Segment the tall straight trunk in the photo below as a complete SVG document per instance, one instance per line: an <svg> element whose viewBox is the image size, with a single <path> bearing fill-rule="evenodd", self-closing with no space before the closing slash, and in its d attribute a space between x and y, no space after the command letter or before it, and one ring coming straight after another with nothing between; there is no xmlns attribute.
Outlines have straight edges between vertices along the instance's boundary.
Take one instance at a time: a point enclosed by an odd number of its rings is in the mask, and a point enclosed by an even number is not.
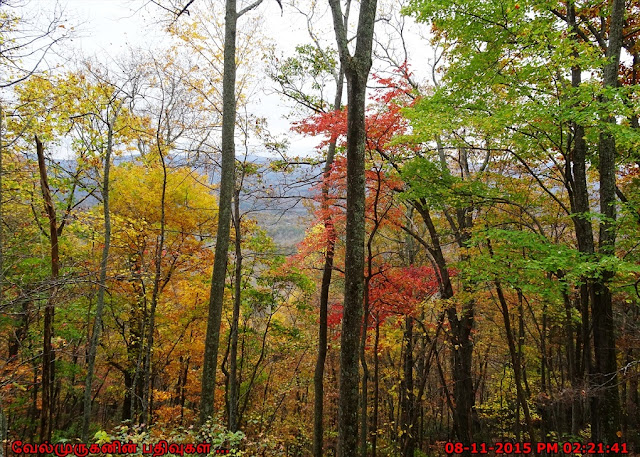
<svg viewBox="0 0 640 457"><path fill-rule="evenodd" d="M378 174L376 185L373 204L372 202L374 224L368 236L366 247L366 276L364 282L364 315L362 327L362 332L360 340L360 358L362 369L362 380L360 404L361 408L360 433L360 448L361 457L367 457L367 453L368 447L367 442L369 417L367 412L368 402L368 387L369 371L366 359L366 348L367 332L370 312L369 289L370 282L373 276L373 242L380 226L380 217L378 213L378 206L382 182L381 178Z"/></svg>
<svg viewBox="0 0 640 457"><path fill-rule="evenodd" d="M327 353L327 321L329 296L333 266L335 246L335 233L332 219L329 213L329 181L330 173L334 160L336 148L336 140L332 140L329 145L323 174L322 199L322 208L325 215L324 223L327 236L325 259L321 286L320 299L318 341L318 350L314 376L314 416L313 457L322 457L324 432L323 422L324 390L324 370ZM340 109L342 101L343 85L344 76L342 68L339 68L336 90L336 95L333 107L334 111Z"/></svg>
<svg viewBox="0 0 640 457"><path fill-rule="evenodd" d="M200 422L203 423L213 415L215 395L217 363L227 261L230 233L231 213L235 179L235 128L236 106L235 88L236 78L236 32L238 18L261 4L263 0L257 0L238 12L236 0L225 0L225 33L223 59L222 124L221 177L219 199L219 211L214 263L212 275L204 353L203 373L201 383Z"/></svg>
<svg viewBox="0 0 640 457"><path fill-rule="evenodd" d="M104 159L104 170L102 194L103 202L104 224L104 242L100 266L96 311L92 334L88 351L87 370L84 392L83 420L82 433L82 441L86 443L89 437L89 429L91 414L91 393L94 374L96 353L102 325L102 320L104 307L106 284L107 267L110 248L111 236L111 228L109 190L109 185L111 161L111 157L113 145L113 123L109 123L108 128L108 132L106 153Z"/></svg>
<svg viewBox="0 0 640 457"><path fill-rule="evenodd" d="M368 322L370 304L369 301L369 284L371 277L371 258L369 254L368 259L368 270L364 285L364 314L362 327L362 331L360 337L360 361L362 369L362 383L360 391L360 407L361 411L360 424L360 457L367 457L367 448L368 422L369 418L367 413L368 401L368 387L369 371L366 359L366 345ZM370 241L368 244L370 254ZM372 237L368 238L371 242Z"/></svg>
<svg viewBox="0 0 640 457"><path fill-rule="evenodd" d="M201 389L200 422L203 423L213 415L214 409L217 364L223 303L230 232L231 212L235 170L235 125L236 105L235 92L236 70L236 30L238 15L236 8L236 0L226 0L225 14L224 69L223 81L221 175L219 198L219 211L214 263L211 284L208 315Z"/></svg>
<svg viewBox="0 0 640 457"><path fill-rule="evenodd" d="M339 438L339 457L355 456L357 452L358 436L359 349L364 288L364 243L365 221L364 213L365 199L365 178L364 141L365 137L364 118L364 110L366 86L366 78L359 77L358 73L347 69L348 101L349 110L348 117L348 131L349 135L347 150L347 220L345 244L347 248L345 255L345 286L341 342L340 373Z"/></svg>
<svg viewBox="0 0 640 457"><path fill-rule="evenodd" d="M51 262L51 287L44 314L42 374L42 399L40 423L40 441L51 440L51 434L52 402L54 382L54 356L52 344L54 313L54 302L57 291L57 282L59 275L59 252L56 213L49 186L42 142L35 136L36 147L42 194L49 223L50 256Z"/></svg>
<svg viewBox="0 0 640 457"><path fill-rule="evenodd" d="M144 355L143 376L142 387L143 385L142 408L142 422L149 424L151 421L151 414L150 410L151 396L153 391L151 383L151 358L154 342L155 318L160 291L160 287L162 268L162 253L164 249L165 234L166 228L166 202L167 170L164 155L160 145L160 138L158 134L156 139L158 151L163 173L160 207L160 231L155 252L155 267L147 333L146 334L146 346Z"/></svg>
<svg viewBox="0 0 640 457"><path fill-rule="evenodd" d="M230 339L229 383L229 429L232 433L239 429L238 416L239 386L237 356L238 358L238 333L241 298L242 255L241 242L241 228L240 207L239 203L240 195L240 188L236 188L234 198L234 218L233 222L235 230L235 253L236 261L235 270L234 301Z"/></svg>
<svg viewBox="0 0 640 457"><path fill-rule="evenodd" d="M592 400L592 440L596 442L601 441L611 443L617 439L616 434L620 429L620 420L615 337L611 292L608 284L614 275L613 271L606 270L594 282L594 298L592 304L593 337L594 347L593 386L595 390ZM616 145L613 133L603 129L600 134L598 151L600 183L600 211L604 217L600 225L599 242L599 252L604 255L615 255L616 223L616 166L615 161ZM609 33L609 40L606 52L607 62L603 70L603 85L605 89L617 88L625 10L625 0L612 0L611 7ZM616 122L613 115L604 120L612 125ZM603 96L603 101L607 102L607 96Z"/></svg>
<svg viewBox="0 0 640 457"><path fill-rule="evenodd" d="M589 190L586 171L587 145L585 138L585 128L577 122L571 122L573 133L569 138L568 146L571 152L572 161L567 164L568 194L569 194L572 213L572 219L576 233L577 249L588 256L592 256L594 252L593 230L591 220L588 216L591 210L589 199ZM576 346L581 349L580 355L576 349L576 376L584 376L589 369L590 363L590 320L589 305L591 290L591 282L585 278L584 284L580 288L579 299L582 324L580 328L580 337L579 342ZM579 29L576 23L575 2L567 1L567 18L574 40L578 40ZM582 69L578 66L573 66L571 70L571 83L573 88L577 89L582 83ZM579 56L577 51L573 51L573 55L577 60Z"/></svg>
<svg viewBox="0 0 640 457"><path fill-rule="evenodd" d="M141 422L139 413L143 394L143 384L140 376L141 374L144 361L144 342L146 333L147 319L147 301L143 287L138 292L139 298L129 321L131 342L127 347L127 353L129 361L129 368L133 370L132 372L130 388L130 410L127 416L132 420Z"/></svg>
<svg viewBox="0 0 640 457"><path fill-rule="evenodd" d="M473 304L469 302L464 305L460 318L457 314L457 310L453 307L447 308L447 317L451 326L451 340L453 347L452 353L453 393L455 407L453 415L454 425L457 430L458 439L467 446L473 439L473 419L474 391L472 374L472 359L473 345L470 339L474 316ZM464 451L461 455L469 455Z"/></svg>
<svg viewBox="0 0 640 457"><path fill-rule="evenodd" d="M378 352L379 348L380 326L380 318L378 313L376 313L376 321L374 347L374 399L372 421L372 456L376 457L377 451L378 422L379 408L379 357Z"/></svg>
<svg viewBox="0 0 640 457"><path fill-rule="evenodd" d="M371 66L374 23L377 4L377 0L363 0L360 5L355 52L353 57L349 51L347 33L339 0L329 0L341 63L344 69L347 82L348 105L347 132L347 203L345 269L345 287L341 342L340 373L340 403L338 413L338 456L343 457L354 457L358 450L358 366L360 334L364 293L364 249L365 227L365 114L366 84Z"/></svg>

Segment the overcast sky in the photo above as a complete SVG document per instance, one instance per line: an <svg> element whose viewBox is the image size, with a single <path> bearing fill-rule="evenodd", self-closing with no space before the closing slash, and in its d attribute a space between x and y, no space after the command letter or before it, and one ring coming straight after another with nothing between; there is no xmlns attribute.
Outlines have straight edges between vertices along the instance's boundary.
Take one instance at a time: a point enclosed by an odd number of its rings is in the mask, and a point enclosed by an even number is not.
<svg viewBox="0 0 640 457"><path fill-rule="evenodd" d="M165 16L159 7L149 4L148 0L58 0L57 8L62 8L69 27L74 27L74 39L65 46L65 52L75 52L83 56L95 56L101 61L107 61L125 53L130 47L160 47L162 43L169 41L160 22ZM308 42L307 26L303 16L296 12L294 8L283 1L284 9L282 13L276 0L265 0L257 12L248 13L262 15L264 19L265 35L274 45L277 53L286 56L292 54L297 44ZM264 78L265 88L254 96L251 109L254 114L266 117L271 131L277 136L286 135L290 142L290 155L312 155L319 139L302 137L290 131L290 121L284 117L291 112L291 106L270 90L268 81ZM424 74L430 52L415 34L410 33L408 44L415 70ZM324 32L319 35L327 43L332 43L333 37L328 8L319 0L320 22L315 25ZM30 14L42 14L43 18L48 15L47 11L56 7L56 0L25 0ZM381 39L387 39L383 32ZM397 0L389 0L397 5Z"/></svg>

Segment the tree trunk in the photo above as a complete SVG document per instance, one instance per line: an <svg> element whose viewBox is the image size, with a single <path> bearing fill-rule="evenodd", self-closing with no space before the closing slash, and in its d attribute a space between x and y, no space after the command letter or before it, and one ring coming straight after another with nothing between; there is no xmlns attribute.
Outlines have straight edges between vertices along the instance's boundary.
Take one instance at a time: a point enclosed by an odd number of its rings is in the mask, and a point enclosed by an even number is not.
<svg viewBox="0 0 640 457"><path fill-rule="evenodd" d="M235 143L234 139L236 106L235 92L236 70L235 56L236 52L236 30L238 15L236 9L236 0L226 0L224 54L224 70L223 81L221 175L219 201L219 211L214 263L212 276L204 354L204 361L202 379L200 413L200 422L203 423L213 415L214 409L217 364L226 272L230 230L232 198L234 189L235 171Z"/></svg>
<svg viewBox="0 0 640 457"><path fill-rule="evenodd" d="M447 318L450 324L451 331L449 336L453 349L451 358L453 379L453 396L454 400L453 415L454 428L457 439L467 446L472 442L473 430L473 422L472 418L475 392L473 387L472 364L473 345L470 338L474 320L474 302L470 300L464 303L460 314L455 306L450 306L446 311ZM414 205L427 227L432 244L430 251L436 265L438 281L441 299L446 300L453 297L454 293L446 261L442 249L439 236L432 219L429 209L423 201L414 201ZM462 233L466 226L470 227L471 222L460 216L461 225L455 231L460 247L464 247L464 236L469 236ZM467 451L461 455L470 455Z"/></svg>
<svg viewBox="0 0 640 457"><path fill-rule="evenodd" d="M132 406L132 393L133 391L131 375L128 371L123 371L124 383L125 389L123 401L121 420L123 422L132 418L131 416Z"/></svg>
<svg viewBox="0 0 640 457"><path fill-rule="evenodd" d="M360 330L362 325L362 304L364 293L364 235L365 229L364 208L365 194L364 163L364 111L366 80L350 69L346 72L349 112L348 123L347 168L347 222L345 244L347 248L345 255L345 279L344 308L342 322L342 332L340 340L340 398L338 431L339 435L339 456L343 457L356 455L358 444L358 395Z"/></svg>
<svg viewBox="0 0 640 457"><path fill-rule="evenodd" d="M345 72L347 77L349 115L348 113L349 134L347 150L347 221L345 242L347 249L345 256L345 286L343 316L341 338L339 428L339 457L355 456L357 452L358 434L359 348L362 319L363 294L364 244L365 221L364 214L365 193L364 164L364 111L366 80L350 69Z"/></svg>
<svg viewBox="0 0 640 457"><path fill-rule="evenodd" d="M235 189L234 204L234 218L233 222L235 229L235 252L236 262L235 269L234 302L230 337L229 404L229 430L233 432L237 431L239 427L238 418L238 402L239 398L237 357L238 333L241 297L242 258L241 241L241 223L239 202L240 194L240 188Z"/></svg>
<svg viewBox="0 0 640 457"><path fill-rule="evenodd" d="M104 170L102 196L103 200L104 226L104 242L100 266L96 312L88 353L87 370L84 392L83 423L82 428L82 441L86 443L89 437L89 429L91 414L91 395L95 364L98 342L102 327L102 316L103 316L107 269L111 238L111 223L109 201L109 186L111 158L113 143L113 123L109 123L106 153L104 160Z"/></svg>
<svg viewBox="0 0 640 457"><path fill-rule="evenodd" d="M221 176L219 200L219 211L214 263L212 276L204 354L203 371L201 385L200 422L203 423L213 415L215 395L218 350L226 274L228 248L229 244L232 202L235 180L235 129L236 107L235 89L236 77L236 31L238 18L261 4L262 0L257 0L238 12L236 0L225 0L225 28L223 76Z"/></svg>
<svg viewBox="0 0 640 457"><path fill-rule="evenodd" d="M162 260L164 247L166 223L166 203L167 171L164 154L161 148L159 134L156 139L158 151L163 173L160 207L160 229L159 238L157 242L155 256L155 267L148 328L146 335L146 345L144 359L143 373L142 420L145 424L150 424L152 419L149 406L151 394L153 390L150 384L151 372L151 359L154 341L155 321L156 312L160 291L160 287L162 267Z"/></svg>
<svg viewBox="0 0 640 457"><path fill-rule="evenodd" d="M589 199L589 191L586 170L587 144L585 140L585 128L576 122L571 122L573 133L569 138L568 148L571 152L572 161L568 161L566 170L567 182L567 189L570 200L572 214L571 217L575 227L578 250L590 257L594 254L593 230L591 218L587 216L591 210ZM576 355L575 359L577 366L574 375L582 377L588 372L590 365L590 320L589 305L591 290L591 281L586 278L580 288L580 310L582 321L579 342L576 346ZM578 39L578 28L576 21L575 5L573 1L567 1L567 20L573 34L574 40ZM577 88L581 85L582 69L578 66L573 66L571 72L571 83L573 88ZM576 50L573 54L577 61L579 56Z"/></svg>
<svg viewBox="0 0 640 457"><path fill-rule="evenodd" d="M371 246L370 242L372 238L370 236L368 246L368 270L364 285L364 314L362 327L362 331L360 337L360 359L362 370L362 382L360 394L360 407L361 411L360 424L360 453L361 457L367 457L368 416L367 412L368 400L368 384L369 372L366 359L366 344L368 323L369 311L369 283L371 276Z"/></svg>
<svg viewBox="0 0 640 457"><path fill-rule="evenodd" d="M40 423L40 441L51 440L52 400L55 374L54 369L54 355L51 342L53 333L54 309L54 302L58 287L57 282L59 274L59 253L56 214L49 186L45 162L43 145L36 135L35 138L41 187L46 211L49 221L49 231L51 266L51 288L44 315L44 330L42 373L42 401Z"/></svg>
<svg viewBox="0 0 640 457"><path fill-rule="evenodd" d="M362 314L364 285L365 183L365 112L366 84L371 66L371 58L377 0L362 0L360 7L355 55L351 56L348 46L348 38L339 0L329 0L331 8L341 64L345 70L349 107L347 123L347 204L345 270L345 287L341 342L340 375L340 397L338 435L338 456L343 457L351 457L356 455L358 446L358 365L360 329L362 324Z"/></svg>
<svg viewBox="0 0 640 457"><path fill-rule="evenodd" d="M380 318L378 313L376 313L375 341L374 342L374 398L372 422L372 457L376 457L377 453L378 420L379 410L379 357L378 352L379 348L380 326Z"/></svg>
<svg viewBox="0 0 640 457"><path fill-rule="evenodd" d="M473 380L471 375L473 346L470 337L474 312L472 303L466 303L462 311L462 315L459 319L455 308L447 308L447 316L451 326L451 340L453 346L452 355L452 369L454 382L453 389L453 394L455 407L453 417L458 439L467 446L473 441L473 412L474 397ZM466 452L461 455L468 455Z"/></svg>
<svg viewBox="0 0 640 457"><path fill-rule="evenodd" d="M592 304L592 313L594 352L592 412L592 441L612 443L617 439L616 433L620 430L620 416L617 377L616 346L611 293L608 284L614 275L613 271L606 270L594 282L594 298ZM616 166L615 162L616 146L613 134L606 130L600 132L599 145L600 205L600 211L604 217L600 225L599 250L602 255L615 255L616 224ZM613 0L611 6L609 38L606 54L607 62L603 70L603 85L605 89L617 87L620 56L621 52L625 10L625 0ZM612 124L616 122L614 116L609 116L605 121ZM607 102L607 97L603 96L603 101Z"/></svg>
<svg viewBox="0 0 640 457"><path fill-rule="evenodd" d="M323 422L324 390L324 370L327 353L327 320L329 296L333 266L335 246L335 233L332 219L329 213L329 180L331 168L333 164L336 148L336 141L332 140L329 145L323 174L322 201L322 208L326 216L324 223L327 236L325 259L321 286L320 299L318 341L318 351L314 375L314 422L313 457L322 457L324 432ZM340 67L338 74L338 78L336 82L336 96L333 109L337 110L341 108L343 88L343 71Z"/></svg>

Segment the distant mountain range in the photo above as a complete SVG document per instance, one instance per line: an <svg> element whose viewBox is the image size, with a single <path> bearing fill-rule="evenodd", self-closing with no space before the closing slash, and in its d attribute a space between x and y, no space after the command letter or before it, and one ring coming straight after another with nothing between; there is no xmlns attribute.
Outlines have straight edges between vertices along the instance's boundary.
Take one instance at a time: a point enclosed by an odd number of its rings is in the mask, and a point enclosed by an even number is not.
<svg viewBox="0 0 640 457"><path fill-rule="evenodd" d="M322 167L310 165L282 166L281 159L275 167L272 159L259 156L247 156L242 162L250 164L251 174L244 177L241 205L241 211L257 221L282 250L286 255L295 252L296 246L303 238L310 217L309 208L315 193L313 187L318 181ZM214 184L219 182L219 170L215 165L195 164L185 161L183 166L188 166L209 177L209 181ZM88 208L97 204L99 200L88 194L86 189L76 189L76 199L84 199L80 207ZM75 160L63 159L54 161L62 168L73 172L76 166ZM115 165L138 160L136 156L125 157L121 156L114 159ZM86 178L86 188L96 184L97 180L90 176Z"/></svg>

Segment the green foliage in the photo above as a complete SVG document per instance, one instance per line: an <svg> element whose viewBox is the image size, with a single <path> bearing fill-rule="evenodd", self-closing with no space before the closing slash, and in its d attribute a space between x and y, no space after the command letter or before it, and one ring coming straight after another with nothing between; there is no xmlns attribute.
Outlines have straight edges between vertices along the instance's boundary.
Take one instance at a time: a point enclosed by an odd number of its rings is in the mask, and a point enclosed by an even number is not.
<svg viewBox="0 0 640 457"><path fill-rule="evenodd" d="M232 451L227 455L240 456L245 454L241 449L245 437L243 432L231 432L223 426L219 418L207 420L200 428L191 427L187 428L180 427L169 429L165 429L161 427L148 427L144 425L132 425L128 423L124 423L114 428L111 433L101 430L97 431L93 438L94 442L102 444L117 440L123 443L132 443L137 444L138 455L143 455L143 445L149 445L153 446L161 440L165 440L170 443L183 444L194 444L207 443L211 444L211 451L209 455L216 455L216 449L228 449Z"/></svg>
<svg viewBox="0 0 640 457"><path fill-rule="evenodd" d="M337 50L331 48L321 49L312 44L296 45L295 55L282 59L272 56L271 60L274 67L268 72L271 79L280 85L283 94L294 101L297 105L302 106L317 112L329 111L331 104L326 98L325 87L337 71L338 63Z"/></svg>
<svg viewBox="0 0 640 457"><path fill-rule="evenodd" d="M215 455L215 449L231 449L231 455L241 456L245 454L241 450L241 445L245 437L244 433L240 431L232 432L222 425L220 419L215 420L209 419L203 424L195 435L199 441L210 443L212 446L213 452L209 455Z"/></svg>
<svg viewBox="0 0 640 457"><path fill-rule="evenodd" d="M316 78L323 74L334 72L338 64L338 60L337 51L333 49L322 50L312 44L307 44L303 45L297 45L295 49L296 56L286 59L280 67L283 77L298 76L306 76ZM313 89L319 89L319 86Z"/></svg>
<svg viewBox="0 0 640 457"><path fill-rule="evenodd" d="M450 174L448 169L439 162L420 157L405 163L402 169L401 177L412 185L403 193L406 199L425 199L429 204L439 208L443 207L451 195L451 191L455 182L461 183L461 180L457 180Z"/></svg>

